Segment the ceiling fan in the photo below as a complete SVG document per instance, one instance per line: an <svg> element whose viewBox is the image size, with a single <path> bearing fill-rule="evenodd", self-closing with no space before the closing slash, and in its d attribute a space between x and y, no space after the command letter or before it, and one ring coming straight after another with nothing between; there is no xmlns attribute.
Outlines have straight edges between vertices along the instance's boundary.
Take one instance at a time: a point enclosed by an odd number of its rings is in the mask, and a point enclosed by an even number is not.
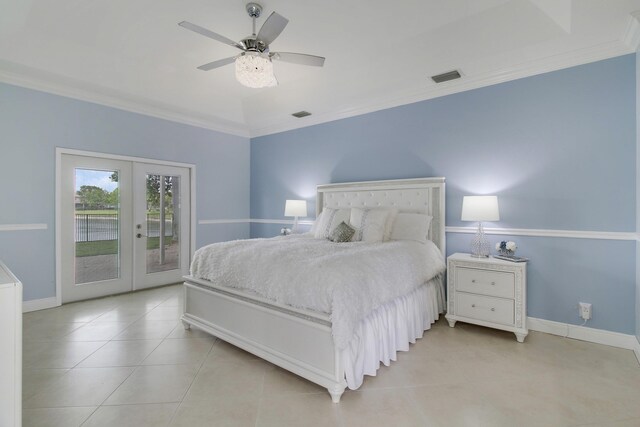
<svg viewBox="0 0 640 427"><path fill-rule="evenodd" d="M246 4L246 11L253 21L253 30L251 35L237 42L202 27L186 21L179 22L180 26L220 42L234 47L242 51L239 55L215 61L199 66L199 70L208 71L235 62L236 72L236 79L243 85L254 88L273 86L277 85L277 81L273 73L272 59L298 64L322 67L325 61L324 57L305 54L285 52L271 52L269 46L280 34L289 22L287 19L275 12L270 15L256 35L256 18L260 17L262 10L262 6L254 2Z"/></svg>

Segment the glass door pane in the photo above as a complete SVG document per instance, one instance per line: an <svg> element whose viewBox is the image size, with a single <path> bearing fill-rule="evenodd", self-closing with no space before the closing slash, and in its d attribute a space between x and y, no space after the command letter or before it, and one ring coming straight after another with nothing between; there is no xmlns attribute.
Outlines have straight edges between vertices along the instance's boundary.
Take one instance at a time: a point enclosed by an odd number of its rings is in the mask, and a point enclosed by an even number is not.
<svg viewBox="0 0 640 427"><path fill-rule="evenodd" d="M180 282L183 276L188 274L190 255L190 169L175 166L140 163L134 163L134 215L136 232L134 242L135 261L134 266L134 289L141 289L154 286Z"/></svg>
<svg viewBox="0 0 640 427"><path fill-rule="evenodd" d="M146 273L152 273L180 269L180 198L180 176L146 174L146 201L147 205L146 212L147 237L146 250Z"/></svg>
<svg viewBox="0 0 640 427"><path fill-rule="evenodd" d="M132 163L127 161L80 155L62 154L60 166L60 192L58 196L60 203L60 275L63 303L115 294L132 290L133 284L133 242Z"/></svg>
<svg viewBox="0 0 640 427"><path fill-rule="evenodd" d="M75 196L74 203L75 207L74 222L75 250L75 284L89 283L120 278L120 233L119 224L120 202L117 170L98 170L75 168Z"/></svg>

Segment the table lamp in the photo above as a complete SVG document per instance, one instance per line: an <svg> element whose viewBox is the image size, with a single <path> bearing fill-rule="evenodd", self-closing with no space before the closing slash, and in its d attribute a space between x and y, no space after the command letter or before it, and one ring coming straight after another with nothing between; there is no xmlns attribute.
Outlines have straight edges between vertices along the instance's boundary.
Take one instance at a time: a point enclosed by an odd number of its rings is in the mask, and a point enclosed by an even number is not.
<svg viewBox="0 0 640 427"><path fill-rule="evenodd" d="M480 258L489 256L490 251L490 247L489 243L486 239L482 225L482 221L498 221L500 218L497 196L464 196L463 199L461 221L471 221L478 222L478 229L474 237L471 242L471 256Z"/></svg>
<svg viewBox="0 0 640 427"><path fill-rule="evenodd" d="M307 217L307 204L306 200L286 200L284 216L287 217L294 217L294 221L292 229L292 233L295 233L297 231L298 221L298 217Z"/></svg>

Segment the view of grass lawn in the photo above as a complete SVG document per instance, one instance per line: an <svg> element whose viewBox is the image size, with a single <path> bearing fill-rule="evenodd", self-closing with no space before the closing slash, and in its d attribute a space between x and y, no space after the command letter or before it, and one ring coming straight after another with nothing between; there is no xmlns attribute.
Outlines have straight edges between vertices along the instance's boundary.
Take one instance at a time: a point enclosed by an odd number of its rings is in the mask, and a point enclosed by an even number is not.
<svg viewBox="0 0 640 427"><path fill-rule="evenodd" d="M110 255L118 253L118 240L101 240L103 241L81 242L76 242L76 257L83 257L101 255ZM159 237L147 238L147 249L155 249L159 248ZM168 245L172 243L172 237L168 235L165 239L165 245Z"/></svg>

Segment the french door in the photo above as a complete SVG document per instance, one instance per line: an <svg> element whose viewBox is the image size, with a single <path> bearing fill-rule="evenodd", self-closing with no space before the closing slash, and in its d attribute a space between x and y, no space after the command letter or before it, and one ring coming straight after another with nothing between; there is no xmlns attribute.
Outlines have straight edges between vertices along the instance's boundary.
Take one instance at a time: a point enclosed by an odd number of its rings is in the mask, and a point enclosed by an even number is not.
<svg viewBox="0 0 640 427"><path fill-rule="evenodd" d="M134 190L135 197L134 206L135 237L134 242L134 279L135 289L141 289L180 281L182 276L188 273L189 263L190 207L190 193L189 170L185 168L136 162L133 166Z"/></svg>
<svg viewBox="0 0 640 427"><path fill-rule="evenodd" d="M190 257L190 172L188 168L80 155L62 154L60 175L61 277L62 303L103 296L177 282L188 272Z"/></svg>

